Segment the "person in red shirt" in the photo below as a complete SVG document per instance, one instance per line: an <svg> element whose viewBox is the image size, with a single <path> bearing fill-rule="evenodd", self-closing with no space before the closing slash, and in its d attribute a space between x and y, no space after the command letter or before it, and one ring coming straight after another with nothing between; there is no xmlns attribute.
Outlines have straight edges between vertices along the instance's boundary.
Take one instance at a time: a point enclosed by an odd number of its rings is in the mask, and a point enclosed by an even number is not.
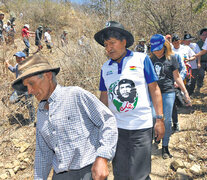
<svg viewBox="0 0 207 180"><path fill-rule="evenodd" d="M23 51L26 55L28 58L29 54L29 50L30 46L29 39L30 34L34 34L34 32L29 31L29 24L25 24L21 32L22 34L23 41L26 47L25 48Z"/></svg>

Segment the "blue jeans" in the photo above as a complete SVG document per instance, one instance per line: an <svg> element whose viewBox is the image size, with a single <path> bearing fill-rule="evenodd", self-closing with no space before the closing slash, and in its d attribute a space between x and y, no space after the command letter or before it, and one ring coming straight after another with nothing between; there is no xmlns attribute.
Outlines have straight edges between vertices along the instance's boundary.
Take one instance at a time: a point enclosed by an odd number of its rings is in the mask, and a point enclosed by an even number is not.
<svg viewBox="0 0 207 180"><path fill-rule="evenodd" d="M163 107L163 111L165 122L164 120L165 124L165 134L163 139L162 140L162 146L168 146L169 140L170 140L171 132L172 113L174 103L175 99L175 92L171 92L169 93L162 93ZM154 108L155 107L152 107L153 116L154 118L156 114Z"/></svg>

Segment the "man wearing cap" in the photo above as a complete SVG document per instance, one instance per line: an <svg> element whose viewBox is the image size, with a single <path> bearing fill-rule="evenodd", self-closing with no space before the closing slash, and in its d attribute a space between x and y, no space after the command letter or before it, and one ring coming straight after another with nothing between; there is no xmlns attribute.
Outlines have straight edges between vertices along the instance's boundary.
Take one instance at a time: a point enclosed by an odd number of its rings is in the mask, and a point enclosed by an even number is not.
<svg viewBox="0 0 207 180"><path fill-rule="evenodd" d="M36 54L19 63L19 70L21 74L13 83L12 85L15 90L28 91L29 94L33 94L40 103L39 104L37 113L36 138L35 168L34 177L35 180L46 180L52 167L54 168L53 180L105 180L109 173L108 171L107 162L114 157L118 135L115 117L106 106L102 103L91 93L79 87L63 87L57 84L56 77L60 69L59 67L52 67L44 56Z"/></svg>
<svg viewBox="0 0 207 180"><path fill-rule="evenodd" d="M134 39L131 33L124 29L123 25L114 21L110 21L106 23L106 27L94 35L95 40L101 45L104 46L107 54L110 59L103 64L101 71L100 87L99 88L101 92L100 100L110 109L117 119L118 133L119 134L116 155L112 162L113 168L114 180L124 180L128 179L133 180L141 180L150 179L149 175L151 170L151 152L152 130L153 123L152 118L152 113L150 103L149 91L156 111L155 135L159 141L164 135L164 129L163 114L161 92L156 82L158 78L157 77L150 59L146 54L138 52L133 52L127 49L129 47L133 44Z"/></svg>
<svg viewBox="0 0 207 180"><path fill-rule="evenodd" d="M200 92L200 88L203 86L203 82L205 74L205 71L207 71L207 53L206 53L200 56L201 60L200 59L201 63L201 68L199 69L198 76L197 85L196 92L200 93L198 92ZM200 39L197 43L200 49L202 49L205 41L207 38L207 26L206 28L202 28L199 33L200 35ZM202 50L203 52L204 53L205 51L206 50Z"/></svg>
<svg viewBox="0 0 207 180"><path fill-rule="evenodd" d="M198 70L201 66L200 61L200 57L199 57L194 60L189 62L191 66L192 70L192 76L193 76L187 84L186 87L190 95L191 94L194 92L197 79L198 71ZM183 42L184 46L187 46L191 48L194 52L196 54L200 52L200 48L199 47L196 43L192 43L192 40L195 39L195 38L190 35L192 34L187 33L184 35Z"/></svg>
<svg viewBox="0 0 207 180"><path fill-rule="evenodd" d="M139 42L137 46L135 47L135 51L138 52L142 52L146 54L147 52L147 47L145 43L146 43L145 39L143 38L142 38L137 42Z"/></svg>
<svg viewBox="0 0 207 180"><path fill-rule="evenodd" d="M0 45L3 40L3 25L4 13L0 11Z"/></svg>
<svg viewBox="0 0 207 180"><path fill-rule="evenodd" d="M181 41L178 35L177 34L173 34L172 40L173 48L172 50L176 53L180 55L182 60L187 63L189 63L192 69L197 69L197 64L193 64L196 63L196 59L194 51L188 46L183 45L182 46ZM191 83L192 77L193 79L196 71L191 71L193 72L186 75L188 76L187 89L190 96L193 93L194 89L189 88Z"/></svg>
<svg viewBox="0 0 207 180"><path fill-rule="evenodd" d="M28 93L16 90L15 90L10 97L10 99L9 99L11 103L15 103L19 101L21 98L25 96L26 99L30 101L27 103L27 107L29 111L30 119L30 120L32 123L35 119L35 110L33 106L33 102L32 97L31 95L28 95ZM18 69L19 63L23 61L24 60L25 60L26 55L22 52L20 51L16 53L13 55L17 58L16 59L17 64L13 67L8 61L7 59L6 63L5 61L6 65L10 71L16 74L16 77L17 79L20 74L20 73Z"/></svg>

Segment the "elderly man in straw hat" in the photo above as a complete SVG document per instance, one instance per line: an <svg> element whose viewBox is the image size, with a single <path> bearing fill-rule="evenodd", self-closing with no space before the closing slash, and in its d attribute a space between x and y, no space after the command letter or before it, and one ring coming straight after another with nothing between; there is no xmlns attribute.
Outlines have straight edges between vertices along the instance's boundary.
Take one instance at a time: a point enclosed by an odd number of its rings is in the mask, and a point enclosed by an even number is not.
<svg viewBox="0 0 207 180"><path fill-rule="evenodd" d="M37 115L36 145L35 162L35 175L34 179L47 179L47 178L52 166L54 170L53 180L61 180L65 179L70 180L97 180L104 180L108 174L107 162L114 157L117 140L117 130L115 117L106 106L99 101L95 96L79 87L63 87L58 84L57 85L56 76L59 72L60 68L51 66L46 58L36 54L19 63L19 70L21 74L12 84L13 88L17 90L26 91L30 94L33 94L40 103L38 108Z"/></svg>
<svg viewBox="0 0 207 180"><path fill-rule="evenodd" d="M150 93L156 112L155 135L158 141L163 138L165 127L164 129L163 114L161 93L156 81L158 80L150 59L146 54L138 52L133 52L127 49L129 47L133 44L134 39L131 33L124 29L123 25L114 21L108 21L105 28L95 34L94 38L100 45L104 46L107 54L110 58L102 67L101 71L100 88L101 94L100 98L103 103L111 109L117 120L118 130L119 134L117 148L115 157L113 160L113 171L115 180L124 180L128 179L133 180L141 180L150 179L149 175L151 170L151 153L152 131L153 122L152 119L152 114L149 93ZM122 92L123 98L120 97L119 92Z"/></svg>

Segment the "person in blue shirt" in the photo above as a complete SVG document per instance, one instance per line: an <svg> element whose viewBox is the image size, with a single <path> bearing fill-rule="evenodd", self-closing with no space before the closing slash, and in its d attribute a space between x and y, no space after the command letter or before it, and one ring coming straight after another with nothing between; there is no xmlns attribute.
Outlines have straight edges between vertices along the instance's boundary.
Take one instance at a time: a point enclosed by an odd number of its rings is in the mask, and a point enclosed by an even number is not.
<svg viewBox="0 0 207 180"><path fill-rule="evenodd" d="M35 109L33 105L33 97L26 92L22 92L17 90L14 90L14 91L10 97L9 100L12 103L16 103L20 101L24 96L27 101L28 99L27 107L29 111L30 118L30 122L34 122L35 118ZM16 61L17 62L15 66L12 66L7 59L7 61L5 61L6 65L11 72L14 73L15 73L17 79L19 77L20 73L18 69L19 63L23 61L26 57L25 53L24 53L21 51L18 52L13 55L14 57L15 55Z"/></svg>
<svg viewBox="0 0 207 180"><path fill-rule="evenodd" d="M19 64L19 71L21 71L21 75L12 83L12 87L17 90L26 91L30 94L33 94L40 103L39 104L37 114L36 137L36 145L34 175L34 180L46 180L52 167L54 168L53 180L105 180L109 173L107 162L114 158L118 135L115 117L106 106L91 93L79 87L72 86L64 87L60 86L57 82L56 77L60 70L60 67L52 67L46 57L38 54L31 56Z"/></svg>

